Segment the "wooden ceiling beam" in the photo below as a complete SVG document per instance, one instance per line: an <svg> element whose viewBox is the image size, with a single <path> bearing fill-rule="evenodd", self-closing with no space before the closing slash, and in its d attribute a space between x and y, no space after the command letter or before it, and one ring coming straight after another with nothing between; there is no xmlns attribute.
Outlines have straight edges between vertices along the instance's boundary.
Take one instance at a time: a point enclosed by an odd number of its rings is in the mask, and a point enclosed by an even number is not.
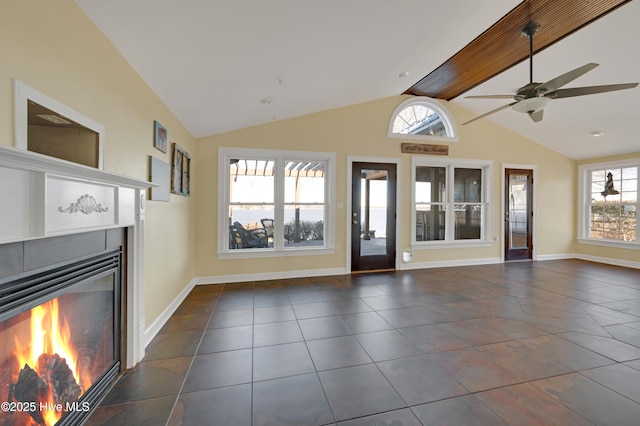
<svg viewBox="0 0 640 426"><path fill-rule="evenodd" d="M532 22L540 26L533 39L533 48L534 54L541 51L619 7L632 0L525 0L447 61L404 92L406 94L451 100L528 58L529 54L529 41L521 31Z"/></svg>

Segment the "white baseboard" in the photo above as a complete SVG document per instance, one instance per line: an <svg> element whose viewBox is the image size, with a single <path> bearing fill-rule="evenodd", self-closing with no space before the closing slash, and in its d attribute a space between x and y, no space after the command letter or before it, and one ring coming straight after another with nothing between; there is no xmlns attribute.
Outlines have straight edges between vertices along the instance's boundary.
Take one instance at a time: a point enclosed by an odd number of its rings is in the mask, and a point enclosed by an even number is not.
<svg viewBox="0 0 640 426"><path fill-rule="evenodd" d="M266 273L238 274L218 276L200 277L196 277L194 280L196 285L217 284L240 282L258 281L280 279L301 278L319 276L344 275L350 273L344 268L328 268L324 269L301 270L293 271L282 271Z"/></svg>
<svg viewBox="0 0 640 426"><path fill-rule="evenodd" d="M629 261L625 260L595 256L588 255L582 254L576 254L575 257L577 259L595 262L599 263L603 263L612 265L626 267L636 269L640 269L640 262Z"/></svg>
<svg viewBox="0 0 640 426"><path fill-rule="evenodd" d="M554 254L540 255L536 256L536 260L538 261L553 260L561 260L576 259L577 255L573 253L563 253L561 254Z"/></svg>
<svg viewBox="0 0 640 426"><path fill-rule="evenodd" d="M188 295L196 285L195 279L192 279L165 310L161 314L146 330L144 336L144 346L146 347L170 318Z"/></svg>
<svg viewBox="0 0 640 426"><path fill-rule="evenodd" d="M640 269L640 262L624 260L599 256L595 256L577 253L570 253L566 254L542 255L537 257L537 261L552 260L558 260L575 259L607 264L611 265L618 266L626 267L636 269Z"/></svg>
<svg viewBox="0 0 640 426"><path fill-rule="evenodd" d="M494 264L500 263L503 261L499 258L480 258L478 259L471 259L453 260L443 261L421 262L416 262L402 263L399 269L402 270L427 269L432 268L449 267L470 266Z"/></svg>

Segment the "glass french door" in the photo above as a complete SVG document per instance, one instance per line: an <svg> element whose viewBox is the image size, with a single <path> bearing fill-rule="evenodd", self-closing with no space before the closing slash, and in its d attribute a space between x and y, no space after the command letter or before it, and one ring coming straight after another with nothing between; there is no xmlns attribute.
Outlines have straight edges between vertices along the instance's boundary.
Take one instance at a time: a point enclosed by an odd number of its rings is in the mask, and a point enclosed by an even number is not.
<svg viewBox="0 0 640 426"><path fill-rule="evenodd" d="M505 215L505 261L532 259L532 254L533 250L532 239L533 196L532 192L533 186L533 171L525 169L505 169Z"/></svg>
<svg viewBox="0 0 640 426"><path fill-rule="evenodd" d="M395 248L396 232L396 165L384 163L353 163L352 172L351 257L351 272L372 270L391 269L395 268L396 246Z"/></svg>

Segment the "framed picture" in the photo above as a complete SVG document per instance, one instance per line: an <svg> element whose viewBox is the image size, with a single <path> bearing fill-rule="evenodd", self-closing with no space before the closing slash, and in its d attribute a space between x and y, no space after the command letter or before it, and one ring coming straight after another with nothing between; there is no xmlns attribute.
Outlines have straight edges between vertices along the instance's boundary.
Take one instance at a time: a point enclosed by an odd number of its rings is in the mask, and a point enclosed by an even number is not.
<svg viewBox="0 0 640 426"><path fill-rule="evenodd" d="M190 157L188 153L177 144L173 143L171 176L171 192L177 194L188 196L190 195Z"/></svg>
<svg viewBox="0 0 640 426"><path fill-rule="evenodd" d="M165 153L167 152L168 142L167 135L167 131L165 127L161 125L158 121L154 121L154 147Z"/></svg>
<svg viewBox="0 0 640 426"><path fill-rule="evenodd" d="M170 201L170 195L169 191L170 181L170 171L169 164L159 159L149 155L149 175L150 181L156 185L152 186L150 189L149 199L156 201Z"/></svg>

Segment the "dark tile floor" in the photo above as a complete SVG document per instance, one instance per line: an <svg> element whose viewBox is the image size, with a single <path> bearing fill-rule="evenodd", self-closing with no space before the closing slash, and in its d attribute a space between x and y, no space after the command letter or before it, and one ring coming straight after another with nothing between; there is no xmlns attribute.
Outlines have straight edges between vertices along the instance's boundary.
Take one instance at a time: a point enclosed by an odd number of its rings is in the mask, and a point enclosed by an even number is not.
<svg viewBox="0 0 640 426"><path fill-rule="evenodd" d="M195 288L148 347L144 361L120 378L86 425L350 425L617 425L637 425L640 421L640 271L574 260L480 266L202 286Z"/></svg>

